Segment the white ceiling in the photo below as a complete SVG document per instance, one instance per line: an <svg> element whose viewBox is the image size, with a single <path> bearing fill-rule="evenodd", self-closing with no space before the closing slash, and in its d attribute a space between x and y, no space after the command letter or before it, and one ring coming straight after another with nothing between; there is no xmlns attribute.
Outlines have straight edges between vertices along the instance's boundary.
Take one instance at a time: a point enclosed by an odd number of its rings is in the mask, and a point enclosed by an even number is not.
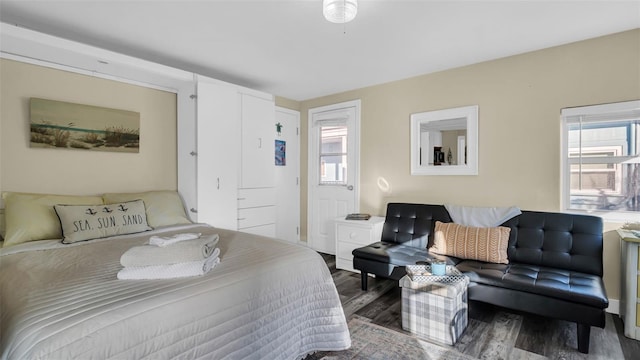
<svg viewBox="0 0 640 360"><path fill-rule="evenodd" d="M60 1L0 0L0 21L182 69L296 100L303 100L563 44L640 27L640 0L560 1L533 0L491 1L438 1L360 0L357 18L344 26L328 22L322 17L322 0L274 1L218 1L88 0Z"/></svg>

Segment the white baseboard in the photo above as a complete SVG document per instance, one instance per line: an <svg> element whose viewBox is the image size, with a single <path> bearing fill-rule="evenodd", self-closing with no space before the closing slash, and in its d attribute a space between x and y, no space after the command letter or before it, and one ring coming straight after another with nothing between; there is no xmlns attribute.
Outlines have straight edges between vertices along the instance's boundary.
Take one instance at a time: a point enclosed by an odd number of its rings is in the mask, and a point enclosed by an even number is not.
<svg viewBox="0 0 640 360"><path fill-rule="evenodd" d="M606 308L606 312L613 314L619 315L620 305L620 301L617 299L609 299L609 305L607 309Z"/></svg>

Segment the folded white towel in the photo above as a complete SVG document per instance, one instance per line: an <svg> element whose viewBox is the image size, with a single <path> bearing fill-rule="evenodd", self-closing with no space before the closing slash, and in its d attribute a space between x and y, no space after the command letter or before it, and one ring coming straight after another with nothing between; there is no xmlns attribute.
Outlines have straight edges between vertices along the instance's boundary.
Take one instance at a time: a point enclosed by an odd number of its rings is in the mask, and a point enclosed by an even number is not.
<svg viewBox="0 0 640 360"><path fill-rule="evenodd" d="M125 267L130 266L140 266L163 265L203 260L213 255L215 249L219 240L218 234L212 234L195 239L182 241L168 246L162 247L151 245L145 245L132 247L123 254L120 259L121 265Z"/></svg>
<svg viewBox="0 0 640 360"><path fill-rule="evenodd" d="M182 278L186 277L199 276L206 274L220 262L219 254L219 250L217 247L214 255L204 260L166 265L145 266L125 267L117 273L117 278L121 280L164 279Z"/></svg>
<svg viewBox="0 0 640 360"><path fill-rule="evenodd" d="M509 207L474 207L445 204L445 207L454 222L462 225L476 227L495 227L516 216L522 214L519 208L513 206Z"/></svg>
<svg viewBox="0 0 640 360"><path fill-rule="evenodd" d="M149 240L149 244L161 247L164 247L181 241L197 239L201 236L201 233L181 233L183 234L178 234L171 236L166 237L156 236L151 236Z"/></svg>

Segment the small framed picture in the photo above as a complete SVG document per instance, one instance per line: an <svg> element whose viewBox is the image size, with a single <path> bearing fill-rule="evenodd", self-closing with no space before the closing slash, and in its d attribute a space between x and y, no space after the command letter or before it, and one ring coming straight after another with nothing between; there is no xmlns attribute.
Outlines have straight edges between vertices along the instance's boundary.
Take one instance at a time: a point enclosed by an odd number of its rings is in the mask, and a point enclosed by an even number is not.
<svg viewBox="0 0 640 360"><path fill-rule="evenodd" d="M286 142L282 140L275 140L275 165L278 166L286 166Z"/></svg>

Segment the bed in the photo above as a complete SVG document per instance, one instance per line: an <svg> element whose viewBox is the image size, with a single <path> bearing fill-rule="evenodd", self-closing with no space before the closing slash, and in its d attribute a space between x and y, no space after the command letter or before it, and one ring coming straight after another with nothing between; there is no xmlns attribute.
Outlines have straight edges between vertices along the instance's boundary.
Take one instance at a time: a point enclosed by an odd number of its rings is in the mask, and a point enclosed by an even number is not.
<svg viewBox="0 0 640 360"><path fill-rule="evenodd" d="M114 236L62 245L59 239L27 242L0 250L0 326L2 359L60 359L64 358L129 359L201 359L298 359L316 351L348 349L350 345L350 338L342 307L330 273L322 257L311 249L270 238L216 228L203 224L183 224L160 227L141 233ZM119 257L132 246L144 244L152 235L165 236L185 233L219 234L220 263L204 276L165 280L117 280L116 275L121 268Z"/></svg>

